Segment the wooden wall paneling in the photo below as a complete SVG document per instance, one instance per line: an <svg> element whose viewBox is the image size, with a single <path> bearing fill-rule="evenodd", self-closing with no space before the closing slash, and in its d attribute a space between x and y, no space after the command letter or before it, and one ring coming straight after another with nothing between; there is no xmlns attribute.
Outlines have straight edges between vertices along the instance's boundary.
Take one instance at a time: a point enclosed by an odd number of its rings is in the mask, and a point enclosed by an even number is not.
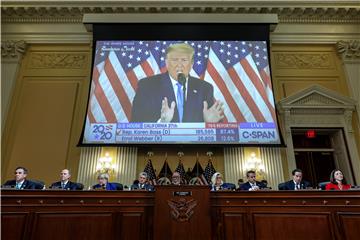
<svg viewBox="0 0 360 240"><path fill-rule="evenodd" d="M337 218L339 221L337 222L339 226L340 237L345 239L348 240L355 240L359 239L360 233L360 212L352 212L354 213L346 212L338 212L337 214Z"/></svg>
<svg viewBox="0 0 360 240"><path fill-rule="evenodd" d="M334 239L338 240L349 239L357 239L359 235L360 213L360 191L309 191L215 192L209 193L207 188L206 194L202 193L206 186L190 186L182 187L164 186L157 189L157 192L125 191L72 191L2 190L2 239L49 239L53 240L62 239L129 239L133 240L192 239L211 239L215 240L240 239ZM198 201L193 214L188 222L177 222L171 214L167 199L179 200L180 196L172 196L177 189L184 193L186 189L192 191L192 196L185 196L186 200L192 197ZM19 226L24 229L23 238L11 232ZM180 205L181 214L189 208ZM201 193L200 197L196 192Z"/></svg>
<svg viewBox="0 0 360 240"><path fill-rule="evenodd" d="M148 226L145 220L144 213L145 212L137 211L122 211L118 213L119 220L117 226L116 225L117 231L117 236L119 236L119 239L126 240L138 240L147 239L146 236L146 230Z"/></svg>
<svg viewBox="0 0 360 240"><path fill-rule="evenodd" d="M228 212L226 211L222 212L223 231L224 235L223 234L223 239L230 240L242 240L249 239L248 233L247 222L247 213L245 212L231 211Z"/></svg>
<svg viewBox="0 0 360 240"><path fill-rule="evenodd" d="M91 240L108 239L113 239L114 228L112 212L105 212L87 211L77 212L36 212L32 227L33 231L31 237L32 240L46 240L83 239Z"/></svg>
<svg viewBox="0 0 360 240"><path fill-rule="evenodd" d="M26 233L27 222L29 221L29 213L27 212L1 212L1 239L21 240L25 237Z"/></svg>
<svg viewBox="0 0 360 240"><path fill-rule="evenodd" d="M287 211L282 213L276 212L276 208L273 212L252 212L254 236L256 240L279 239L289 239L296 240L311 239L324 240L335 239L334 229L332 228L331 219L331 213L319 212L320 213L312 212L295 212Z"/></svg>
<svg viewBox="0 0 360 240"><path fill-rule="evenodd" d="M176 240L188 240L197 239L210 240L211 236L210 205L209 201L210 189L206 186L189 186L191 185L174 186L168 185L170 186L158 186L155 193L154 224L154 235L153 239L160 240L165 240L169 239ZM181 195L178 196L174 193L185 193L190 195L183 196Z"/></svg>

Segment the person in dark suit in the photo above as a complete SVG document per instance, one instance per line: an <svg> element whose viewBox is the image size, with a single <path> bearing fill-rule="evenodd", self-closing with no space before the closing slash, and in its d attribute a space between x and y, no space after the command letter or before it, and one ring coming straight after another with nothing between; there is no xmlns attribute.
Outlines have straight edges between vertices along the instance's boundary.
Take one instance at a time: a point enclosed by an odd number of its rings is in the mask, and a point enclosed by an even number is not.
<svg viewBox="0 0 360 240"><path fill-rule="evenodd" d="M211 178L211 183L210 188L211 186L211 191L228 190L235 190L236 187L235 184L223 182L222 178L222 174L218 172L215 172Z"/></svg>
<svg viewBox="0 0 360 240"><path fill-rule="evenodd" d="M98 180L98 184L92 186L93 189L112 190L123 190L123 185L119 183L111 183L107 180L109 180L109 174L105 173L100 173L97 178Z"/></svg>
<svg viewBox="0 0 360 240"><path fill-rule="evenodd" d="M69 170L67 169L63 169L60 173L60 181L56 182L51 184L49 188L54 189L72 190L78 190L79 188L79 184L70 181L71 175Z"/></svg>
<svg viewBox="0 0 360 240"><path fill-rule="evenodd" d="M305 189L311 187L309 182L302 180L303 175L301 169L294 169L292 172L293 179L287 182L281 183L279 185L279 190L296 190Z"/></svg>
<svg viewBox="0 0 360 240"><path fill-rule="evenodd" d="M218 122L223 119L223 104L219 101L214 102L213 87L210 83L191 76L189 74L194 62L194 49L189 45L185 43L180 43L169 46L166 52L166 61L167 72L143 79L139 81L136 94L133 100L131 122Z"/></svg>
<svg viewBox="0 0 360 240"><path fill-rule="evenodd" d="M256 181L256 172L252 170L250 170L246 172L246 175L248 180L247 182L240 185L239 190L248 191L258 191L258 190L266 188L266 187L262 182Z"/></svg>
<svg viewBox="0 0 360 240"><path fill-rule="evenodd" d="M39 183L36 183L32 181L26 179L26 178L28 174L28 170L24 167L17 167L15 170L15 180L9 180L4 183L3 186L6 187L14 188L18 190L27 189L43 189L44 187L44 185Z"/></svg>
<svg viewBox="0 0 360 240"><path fill-rule="evenodd" d="M141 189L143 190L150 191L154 191L154 187L146 181L148 181L148 176L146 172L142 172L139 174L138 181L138 182L131 185L131 190Z"/></svg>

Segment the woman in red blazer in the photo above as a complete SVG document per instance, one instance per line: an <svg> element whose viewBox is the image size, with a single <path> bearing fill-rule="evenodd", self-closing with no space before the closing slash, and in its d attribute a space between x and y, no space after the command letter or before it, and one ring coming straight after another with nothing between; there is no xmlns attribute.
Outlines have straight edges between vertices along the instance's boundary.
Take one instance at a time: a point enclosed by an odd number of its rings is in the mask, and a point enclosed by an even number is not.
<svg viewBox="0 0 360 240"><path fill-rule="evenodd" d="M325 186L325 190L347 190L351 188L351 184L347 184L345 177L344 177L342 172L338 169L336 169L332 171L330 177L330 183L329 183Z"/></svg>

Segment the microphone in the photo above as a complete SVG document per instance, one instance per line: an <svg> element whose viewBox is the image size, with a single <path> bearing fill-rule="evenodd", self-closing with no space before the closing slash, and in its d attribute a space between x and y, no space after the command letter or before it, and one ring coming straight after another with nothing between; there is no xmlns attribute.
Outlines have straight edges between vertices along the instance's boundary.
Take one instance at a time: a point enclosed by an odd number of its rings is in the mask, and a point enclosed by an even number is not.
<svg viewBox="0 0 360 240"><path fill-rule="evenodd" d="M185 75L181 72L177 74L179 75L178 76L177 79L178 77L178 81L183 87L184 91L185 91L186 85L186 79Z"/></svg>

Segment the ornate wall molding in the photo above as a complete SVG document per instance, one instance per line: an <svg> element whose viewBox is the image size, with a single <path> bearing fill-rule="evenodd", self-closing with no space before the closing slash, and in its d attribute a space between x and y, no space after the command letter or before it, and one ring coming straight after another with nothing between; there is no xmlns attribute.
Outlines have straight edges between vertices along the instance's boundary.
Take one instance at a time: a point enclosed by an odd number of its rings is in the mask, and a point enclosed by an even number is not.
<svg viewBox="0 0 360 240"><path fill-rule="evenodd" d="M324 4L324 1L307 1L300 0L288 1L248 1L242 0L232 1L206 0L186 1L155 0L149 1L127 1L123 0L113 1L78 1L74 2L68 1L64 1L55 5L53 1L5 1L2 2L2 21L6 23L40 22L45 23L81 23L83 14L88 13L197 13L201 14L206 13L274 13L278 14L280 22L287 23L356 23L360 22L360 8L356 1L334 1Z"/></svg>
<svg viewBox="0 0 360 240"><path fill-rule="evenodd" d="M336 43L337 51L339 54L343 56L344 60L360 60L360 41L358 40L354 40L350 41L340 41Z"/></svg>
<svg viewBox="0 0 360 240"><path fill-rule="evenodd" d="M29 67L38 69L41 68L50 68L75 69L84 68L85 66L88 62L87 58L87 54L78 54L58 53L35 53L37 54L32 54L30 64L32 65Z"/></svg>
<svg viewBox="0 0 360 240"><path fill-rule="evenodd" d="M296 101L292 102L293 106L299 105L303 107L315 106L324 105L328 105L337 106L335 105L342 106L344 102L340 102L335 99L327 97L322 94L316 93L318 92L314 92L310 94L305 98L302 98ZM295 110L297 109L293 109L291 110Z"/></svg>
<svg viewBox="0 0 360 240"><path fill-rule="evenodd" d="M27 43L25 41L21 40L18 41L12 40L1 41L1 50L2 58L18 58L22 56L25 52L27 47Z"/></svg>
<svg viewBox="0 0 360 240"><path fill-rule="evenodd" d="M289 172L296 166L291 128L316 128L343 129L345 141L347 144L350 160L354 169L360 169L359 158L359 154L357 150L352 123L352 117L356 107L356 101L348 97L339 94L333 91L318 85L314 85L306 89L281 100L278 104L278 107L281 117L284 121L286 132L284 137L286 142L287 148L286 150L288 162L288 168ZM359 181L360 175L355 174L355 178ZM344 155L340 158L345 159L348 157ZM347 152L345 148L343 152ZM357 173L359 170L353 171Z"/></svg>
<svg viewBox="0 0 360 240"><path fill-rule="evenodd" d="M307 54L301 53L277 53L276 52L275 57L276 64L278 68L297 69L327 69L331 68L332 64L331 59L331 55L329 54L311 54L305 53Z"/></svg>

